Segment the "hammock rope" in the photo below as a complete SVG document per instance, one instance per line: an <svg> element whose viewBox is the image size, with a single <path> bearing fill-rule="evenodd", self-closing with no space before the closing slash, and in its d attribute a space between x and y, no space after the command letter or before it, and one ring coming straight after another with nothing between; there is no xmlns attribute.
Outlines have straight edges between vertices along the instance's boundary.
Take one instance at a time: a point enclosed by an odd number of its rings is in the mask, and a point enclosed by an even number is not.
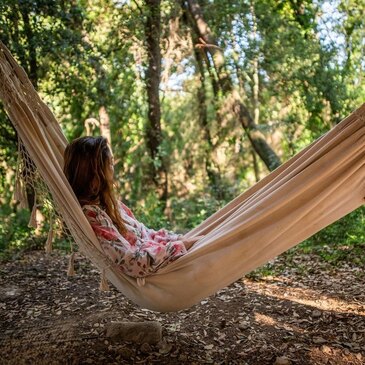
<svg viewBox="0 0 365 365"><path fill-rule="evenodd" d="M70 245L71 251L68 272L68 276L74 275L74 270L73 266L75 253L74 251L73 238L61 216L58 212L52 197L50 190L42 178L35 164L31 158L20 138L18 138L18 158L16 172L16 177L14 193L14 200L19 202L21 208L27 208L28 204L26 191L32 191L34 196L34 201L28 226L34 228L36 233L44 225L49 226L49 230L45 244L45 251L49 254L52 250L52 244L55 238L61 239Z"/></svg>
<svg viewBox="0 0 365 365"><path fill-rule="evenodd" d="M365 104L350 115L328 132L245 192L240 195L188 233L187 237L206 235L187 254L152 275L140 280L125 276L119 268L104 255L103 251L62 171L63 155L67 142L58 123L47 106L35 91L23 69L19 66L5 46L0 41L0 97L3 101L5 109L18 133L22 145L36 168L36 172L31 178L38 176L44 185L42 189L36 189L39 206L44 206L44 189L49 191L48 205L54 207L55 214L53 222L61 221L67 232L72 235L80 252L92 261L102 274L101 288L106 288L106 278L126 296L141 307L164 312L188 308L299 243L330 224L364 204L365 190ZM22 182L16 185L22 187ZM18 191L17 196L23 195Z"/></svg>

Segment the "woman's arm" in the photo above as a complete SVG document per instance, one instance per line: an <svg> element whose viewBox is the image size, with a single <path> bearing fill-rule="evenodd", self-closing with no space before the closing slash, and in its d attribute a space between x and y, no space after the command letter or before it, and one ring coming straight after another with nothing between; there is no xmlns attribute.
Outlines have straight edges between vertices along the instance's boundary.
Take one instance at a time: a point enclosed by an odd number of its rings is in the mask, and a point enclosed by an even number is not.
<svg viewBox="0 0 365 365"><path fill-rule="evenodd" d="M196 242L204 237L204 235L200 235L202 236L197 236L189 238L182 238L182 242L184 243L186 250L189 250Z"/></svg>
<svg viewBox="0 0 365 365"><path fill-rule="evenodd" d="M145 237L134 233L133 227L127 224L128 233L125 238L116 228L110 218L103 210L96 206L84 206L83 210L91 225L103 249L113 262L119 266L125 274L134 277L144 277L156 271L186 253L186 249L182 241L156 242L149 237Z"/></svg>
<svg viewBox="0 0 365 365"><path fill-rule="evenodd" d="M152 240L156 242L167 243L171 241L181 241L183 237L183 234L174 233L163 228L158 230L155 230L146 226L136 218L130 208L120 201L120 207L122 216L124 220L125 220L138 230L141 234L142 238Z"/></svg>
<svg viewBox="0 0 365 365"><path fill-rule="evenodd" d="M133 213L128 206L127 206L120 200L120 205L121 209L128 217L144 238L155 241L159 243L167 244L172 241L182 241L184 245L186 250L188 250L199 240L205 236L198 236L185 239L183 234L174 233L163 228L157 231L153 229L147 227L141 222L136 219Z"/></svg>

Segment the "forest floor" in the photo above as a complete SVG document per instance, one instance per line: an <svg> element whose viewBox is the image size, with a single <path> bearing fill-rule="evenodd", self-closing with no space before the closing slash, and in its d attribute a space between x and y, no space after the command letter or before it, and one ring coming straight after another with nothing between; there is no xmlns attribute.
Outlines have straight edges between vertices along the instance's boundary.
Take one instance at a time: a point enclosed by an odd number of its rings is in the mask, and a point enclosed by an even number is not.
<svg viewBox="0 0 365 365"><path fill-rule="evenodd" d="M99 292L99 274L87 260L79 257L77 261L75 277L66 278L67 258L60 250L47 255L37 250L20 254L0 266L0 364L232 364L365 364L365 276L363 268L345 262L335 267L314 254L293 253L279 256L271 265L272 275L256 272L247 276L191 308L180 312L161 314L138 308L113 288L110 292ZM163 330L163 340L156 345L111 342L105 335L104 330L108 323L122 321L152 321L161 322Z"/></svg>

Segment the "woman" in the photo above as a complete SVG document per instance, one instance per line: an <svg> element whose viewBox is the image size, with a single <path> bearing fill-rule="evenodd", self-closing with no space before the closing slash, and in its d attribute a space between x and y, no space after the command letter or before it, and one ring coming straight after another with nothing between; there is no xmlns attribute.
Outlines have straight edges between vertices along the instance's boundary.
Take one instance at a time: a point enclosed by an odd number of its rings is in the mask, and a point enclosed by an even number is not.
<svg viewBox="0 0 365 365"><path fill-rule="evenodd" d="M116 200L113 189L113 180L114 170L112 154L104 137L81 137L70 143L65 150L64 161L64 172L90 223L105 253L128 275L134 277L144 277L156 271L186 253L189 248L202 236L188 239L179 234L175 234L164 229L157 231L148 228L142 223L137 220L129 208L122 202Z"/></svg>

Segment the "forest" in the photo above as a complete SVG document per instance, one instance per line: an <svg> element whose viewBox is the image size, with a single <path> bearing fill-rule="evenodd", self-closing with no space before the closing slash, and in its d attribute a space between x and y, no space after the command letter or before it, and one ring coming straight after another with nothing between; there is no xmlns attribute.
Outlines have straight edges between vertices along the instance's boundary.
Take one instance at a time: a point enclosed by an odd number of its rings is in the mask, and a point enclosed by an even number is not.
<svg viewBox="0 0 365 365"><path fill-rule="evenodd" d="M16 56L42 98L51 107L69 141L81 135L105 135L110 141L115 157L118 192L151 226L163 226L182 231L191 228L266 175L336 124L365 100L364 76L364 23L361 1L168 1L43 1L1 1L0 38ZM30 234L27 228L27 213L17 208L12 196L17 152L17 137L5 113L1 110L0 164L1 172L1 247L24 244ZM331 240L362 241L365 237L358 229L363 221L364 210L360 210L322 234L320 240L331 244Z"/></svg>
<svg viewBox="0 0 365 365"><path fill-rule="evenodd" d="M55 115L68 141L87 135L107 137L114 155L117 193L146 225L156 228L163 227L181 233L187 232L331 129L365 101L365 0L144 0L0 0L0 38L26 72L36 90ZM43 249L49 228L44 221L37 230L27 227L35 197L28 191L28 207L23 207L14 198L14 186L18 162L18 136L0 102L0 260L18 259L18 252ZM362 206L289 251L277 269L272 262L250 275L252 279L285 271L285 265L296 266L295 255L314 255L333 269L344 264L361 268L365 263L365 210ZM69 251L69 244L60 240L54 244L65 256ZM339 356L337 364L345 359Z"/></svg>

